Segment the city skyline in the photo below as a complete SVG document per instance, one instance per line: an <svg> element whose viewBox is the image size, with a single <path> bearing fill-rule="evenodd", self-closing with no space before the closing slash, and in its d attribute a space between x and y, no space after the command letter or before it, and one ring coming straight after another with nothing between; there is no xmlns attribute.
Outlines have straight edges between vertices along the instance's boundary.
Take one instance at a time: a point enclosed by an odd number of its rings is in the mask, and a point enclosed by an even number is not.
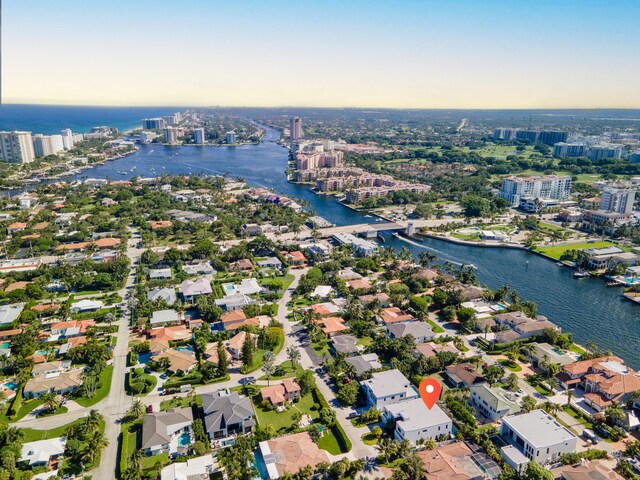
<svg viewBox="0 0 640 480"><path fill-rule="evenodd" d="M343 6L334 1L319 6L283 1L266 4L246 0L241 6L194 1L179 10L167 2L88 2L81 5L65 0L53 4L39 0L28 2L5 2L3 12L3 102L8 103L99 105L265 106L489 109L602 108L640 108L640 92L636 87L640 66L628 60L640 54L634 21L640 11L640 5L629 0L608 4L600 2L482 2L403 1L390 4L355 1Z"/></svg>

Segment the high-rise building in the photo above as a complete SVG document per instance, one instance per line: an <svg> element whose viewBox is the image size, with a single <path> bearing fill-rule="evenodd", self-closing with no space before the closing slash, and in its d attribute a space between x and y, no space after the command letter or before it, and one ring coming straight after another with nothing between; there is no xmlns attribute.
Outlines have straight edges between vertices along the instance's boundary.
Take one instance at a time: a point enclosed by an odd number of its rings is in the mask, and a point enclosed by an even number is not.
<svg viewBox="0 0 640 480"><path fill-rule="evenodd" d="M587 155L588 147L584 144L559 142L554 145L554 149L553 156L557 158L566 157L584 157Z"/></svg>
<svg viewBox="0 0 640 480"><path fill-rule="evenodd" d="M625 213L630 214L633 210L633 206L635 199L635 190L629 189L605 188L602 193L600 205L600 210L619 213Z"/></svg>
<svg viewBox="0 0 640 480"><path fill-rule="evenodd" d="M178 129L173 127L168 127L163 129L163 138L165 143L177 143L178 133Z"/></svg>
<svg viewBox="0 0 640 480"><path fill-rule="evenodd" d="M61 133L63 144L64 149L67 150L71 149L74 145L73 134L71 130L67 128L68 129L61 130L60 135Z"/></svg>
<svg viewBox="0 0 640 480"><path fill-rule="evenodd" d="M589 148L587 155L592 162L596 162L602 159L618 159L622 157L622 149L621 147L605 145L597 145Z"/></svg>
<svg viewBox="0 0 640 480"><path fill-rule="evenodd" d="M520 201L527 198L550 199L560 199L568 197L571 191L571 176L565 176L549 175L547 176L540 176L523 178L512 176L503 179L502 185L499 196L507 200L511 205L516 207L520 205Z"/></svg>
<svg viewBox="0 0 640 480"><path fill-rule="evenodd" d="M51 137L40 134L35 134L33 138L34 155L37 157L45 157L53 154L53 150L51 142Z"/></svg>
<svg viewBox="0 0 640 480"><path fill-rule="evenodd" d="M204 128L196 128L193 130L194 138L194 143L197 144L204 144L205 142L205 133Z"/></svg>
<svg viewBox="0 0 640 480"><path fill-rule="evenodd" d="M51 135L51 144L54 155L64 150L64 143L62 135L58 134L53 134L55 135Z"/></svg>
<svg viewBox="0 0 640 480"><path fill-rule="evenodd" d="M516 139L521 140L525 140L529 141L534 142L538 141L540 136L540 132L536 131L528 130L518 130L516 133Z"/></svg>
<svg viewBox="0 0 640 480"><path fill-rule="evenodd" d="M84 141L84 135L80 133L74 133L73 136L73 143L74 145L80 142Z"/></svg>
<svg viewBox="0 0 640 480"><path fill-rule="evenodd" d="M227 144L235 144L235 132L233 131L229 131L231 132L227 132L225 138Z"/></svg>
<svg viewBox="0 0 640 480"><path fill-rule="evenodd" d="M142 130L158 130L162 129L166 126L164 118L146 118L142 120Z"/></svg>
<svg viewBox="0 0 640 480"><path fill-rule="evenodd" d="M164 122L165 126L173 126L177 123L174 115L170 115L166 116L163 116L162 119Z"/></svg>
<svg viewBox="0 0 640 480"><path fill-rule="evenodd" d="M303 136L301 121L300 117L292 116L290 119L290 136L291 144L301 139Z"/></svg>
<svg viewBox="0 0 640 480"><path fill-rule="evenodd" d="M631 153L628 158L629 162L635 163L640 162L640 151L636 151L636 152Z"/></svg>
<svg viewBox="0 0 640 480"><path fill-rule="evenodd" d="M541 131L539 135L539 141L548 145L553 145L560 142L566 142L568 136L568 132L564 131Z"/></svg>
<svg viewBox="0 0 640 480"><path fill-rule="evenodd" d="M5 162L12 163L27 163L32 162L35 157L31 132L17 131L11 132L0 132L0 159Z"/></svg>
<svg viewBox="0 0 640 480"><path fill-rule="evenodd" d="M514 140L516 136L517 130L513 129L503 128L499 128L494 130L492 137L495 140Z"/></svg>

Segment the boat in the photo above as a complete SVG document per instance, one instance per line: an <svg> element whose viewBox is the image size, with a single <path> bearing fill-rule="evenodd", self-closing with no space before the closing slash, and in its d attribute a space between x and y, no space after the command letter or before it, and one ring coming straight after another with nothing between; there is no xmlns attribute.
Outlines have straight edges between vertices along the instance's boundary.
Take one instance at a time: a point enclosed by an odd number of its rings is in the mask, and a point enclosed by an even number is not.
<svg viewBox="0 0 640 480"><path fill-rule="evenodd" d="M474 264L466 264L465 266L473 270L476 270L477 268L478 267Z"/></svg>
<svg viewBox="0 0 640 480"><path fill-rule="evenodd" d="M365 215L364 218L372 218L372 215Z"/></svg>
<svg viewBox="0 0 640 480"><path fill-rule="evenodd" d="M555 263L557 264L555 265L560 266L564 266L564 263L560 261L559 261Z"/></svg>
<svg viewBox="0 0 640 480"><path fill-rule="evenodd" d="M380 218L376 219L376 222L384 222L384 219Z"/></svg>
<svg viewBox="0 0 640 480"><path fill-rule="evenodd" d="M582 269L578 269L574 274L574 277L577 278L586 278L590 277L590 273L587 271Z"/></svg>
<svg viewBox="0 0 640 480"><path fill-rule="evenodd" d="M400 236L398 232L393 232L392 235L393 236L397 238L401 237Z"/></svg>
<svg viewBox="0 0 640 480"><path fill-rule="evenodd" d="M620 282L616 281L611 281L613 282L609 282L605 285L608 287L613 287L622 286Z"/></svg>

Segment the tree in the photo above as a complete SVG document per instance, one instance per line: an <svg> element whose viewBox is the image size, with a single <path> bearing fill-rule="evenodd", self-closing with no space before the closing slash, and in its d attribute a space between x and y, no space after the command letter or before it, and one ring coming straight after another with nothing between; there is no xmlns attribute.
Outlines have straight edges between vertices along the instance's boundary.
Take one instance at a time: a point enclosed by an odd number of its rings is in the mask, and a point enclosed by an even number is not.
<svg viewBox="0 0 640 480"><path fill-rule="evenodd" d="M516 374L515 373L511 373L511 374L507 376L505 383L505 388L508 390L512 391L516 391L519 389L518 382L518 378Z"/></svg>
<svg viewBox="0 0 640 480"><path fill-rule="evenodd" d="M146 409L143 403L138 399L134 399L131 406L127 412L127 415L133 418L137 419L142 417L146 413Z"/></svg>
<svg viewBox="0 0 640 480"><path fill-rule="evenodd" d="M299 362L301 358L301 354L297 347L293 345L292 345L287 348L287 356L291 363L292 369L295 371L296 366L298 362Z"/></svg>
<svg viewBox="0 0 640 480"><path fill-rule="evenodd" d="M218 356L217 373L220 378L228 374L228 361L227 352L221 339L219 339L217 346L217 354ZM245 348L243 343L242 356L243 354L243 364L244 362ZM249 364L250 365L252 361L253 353ZM251 343L252 347L253 345L252 341ZM249 335L246 336L249 338Z"/></svg>
<svg viewBox="0 0 640 480"><path fill-rule="evenodd" d="M533 410L537 407L537 403L535 399L533 397L529 396L525 396L522 401L522 411L525 413L531 412Z"/></svg>
<svg viewBox="0 0 640 480"><path fill-rule="evenodd" d="M312 391L315 386L315 382L313 374L310 370L305 370L297 376L296 380L301 389L301 395L305 395Z"/></svg>
<svg viewBox="0 0 640 480"><path fill-rule="evenodd" d="M345 406L350 406L355 404L358 398L359 392L359 385L356 381L352 381L347 383L343 383L338 386L338 391L335 397Z"/></svg>
<svg viewBox="0 0 640 480"><path fill-rule="evenodd" d="M503 369L495 365L489 365L483 370L483 375L487 381L491 386L503 377L504 373Z"/></svg>
<svg viewBox="0 0 640 480"><path fill-rule="evenodd" d="M526 480L553 480L554 476L550 471L541 466L536 462L532 460L528 465L524 476L522 477Z"/></svg>
<svg viewBox="0 0 640 480"><path fill-rule="evenodd" d="M270 385L270 378L275 371L275 356L273 352L267 351L263 356L263 365L262 369L264 373L267 377L268 385Z"/></svg>
<svg viewBox="0 0 640 480"><path fill-rule="evenodd" d="M159 258L158 254L153 251L148 249L143 252L140 260L143 265L154 265L158 263L160 259Z"/></svg>
<svg viewBox="0 0 640 480"><path fill-rule="evenodd" d="M54 391L49 391L42 395L43 403L44 408L47 412L52 413L56 411L60 406L61 402L57 395Z"/></svg>
<svg viewBox="0 0 640 480"><path fill-rule="evenodd" d="M253 357L255 353L255 345L251 334L247 333L242 347L241 357L244 367L250 367L253 362ZM226 353L222 356L226 355Z"/></svg>

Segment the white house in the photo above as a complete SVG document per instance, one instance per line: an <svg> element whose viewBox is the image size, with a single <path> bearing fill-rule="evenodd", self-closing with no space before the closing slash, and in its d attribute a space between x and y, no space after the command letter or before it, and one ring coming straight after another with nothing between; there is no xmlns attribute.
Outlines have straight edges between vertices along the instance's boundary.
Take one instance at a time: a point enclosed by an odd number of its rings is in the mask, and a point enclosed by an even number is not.
<svg viewBox="0 0 640 480"><path fill-rule="evenodd" d="M153 279L171 279L172 275L171 268L162 268L158 269L153 269L149 270L148 275L149 280Z"/></svg>
<svg viewBox="0 0 640 480"><path fill-rule="evenodd" d="M361 384L365 392L368 404L373 407L380 409L384 406L420 397L417 390L413 388L409 380L397 369L373 373L370 379L362 381Z"/></svg>
<svg viewBox="0 0 640 480"><path fill-rule="evenodd" d="M207 480L210 478L210 474L214 472L214 462L213 458L210 454L202 456L188 459L184 462L177 462L165 467L161 470L160 477L161 480Z"/></svg>
<svg viewBox="0 0 640 480"><path fill-rule="evenodd" d="M418 321L416 322L403 322L388 324L387 326L387 330L391 338L403 338L412 335L416 343L424 343L433 339L435 335L430 325L425 322Z"/></svg>
<svg viewBox="0 0 640 480"><path fill-rule="evenodd" d="M181 315L174 310L170 309L154 311L151 316L150 323L155 326L159 325L179 323L181 320Z"/></svg>
<svg viewBox="0 0 640 480"><path fill-rule="evenodd" d="M538 464L544 464L558 459L562 454L574 452L577 447L577 437L566 428L560 424L550 415L542 410L535 410L525 414L505 416L502 420L501 436L504 440L513 445L524 454L527 458L535 460Z"/></svg>
<svg viewBox="0 0 640 480"><path fill-rule="evenodd" d="M101 301L85 299L86 300L81 300L72 304L70 308L70 313L78 313L98 310L103 307L103 303Z"/></svg>
<svg viewBox="0 0 640 480"><path fill-rule="evenodd" d="M443 435L448 437L451 433L452 427L452 421L436 403L430 410L420 397L414 399L405 401L385 406L383 412L383 421L394 419L395 423L394 436L398 441L406 439L413 443L415 443L421 439L435 439Z"/></svg>
<svg viewBox="0 0 640 480"><path fill-rule="evenodd" d="M506 415L518 413L521 409L515 398L508 391L495 387L490 387L486 384L481 384L477 385L472 385L469 387L471 395L470 394L469 402L476 410L482 416L494 422L499 420Z"/></svg>
<svg viewBox="0 0 640 480"><path fill-rule="evenodd" d="M19 461L19 463L27 463L30 467L45 466L52 460L62 455L65 449L66 441L63 437L52 438L52 439L36 441L23 444Z"/></svg>
<svg viewBox="0 0 640 480"><path fill-rule="evenodd" d="M189 446L193 441L193 436L191 430L193 419L192 408L188 408L173 409L163 412L153 413L145 415L143 419L142 432L142 448L146 455L157 455L165 452L171 455L175 454L182 450L185 454Z"/></svg>

